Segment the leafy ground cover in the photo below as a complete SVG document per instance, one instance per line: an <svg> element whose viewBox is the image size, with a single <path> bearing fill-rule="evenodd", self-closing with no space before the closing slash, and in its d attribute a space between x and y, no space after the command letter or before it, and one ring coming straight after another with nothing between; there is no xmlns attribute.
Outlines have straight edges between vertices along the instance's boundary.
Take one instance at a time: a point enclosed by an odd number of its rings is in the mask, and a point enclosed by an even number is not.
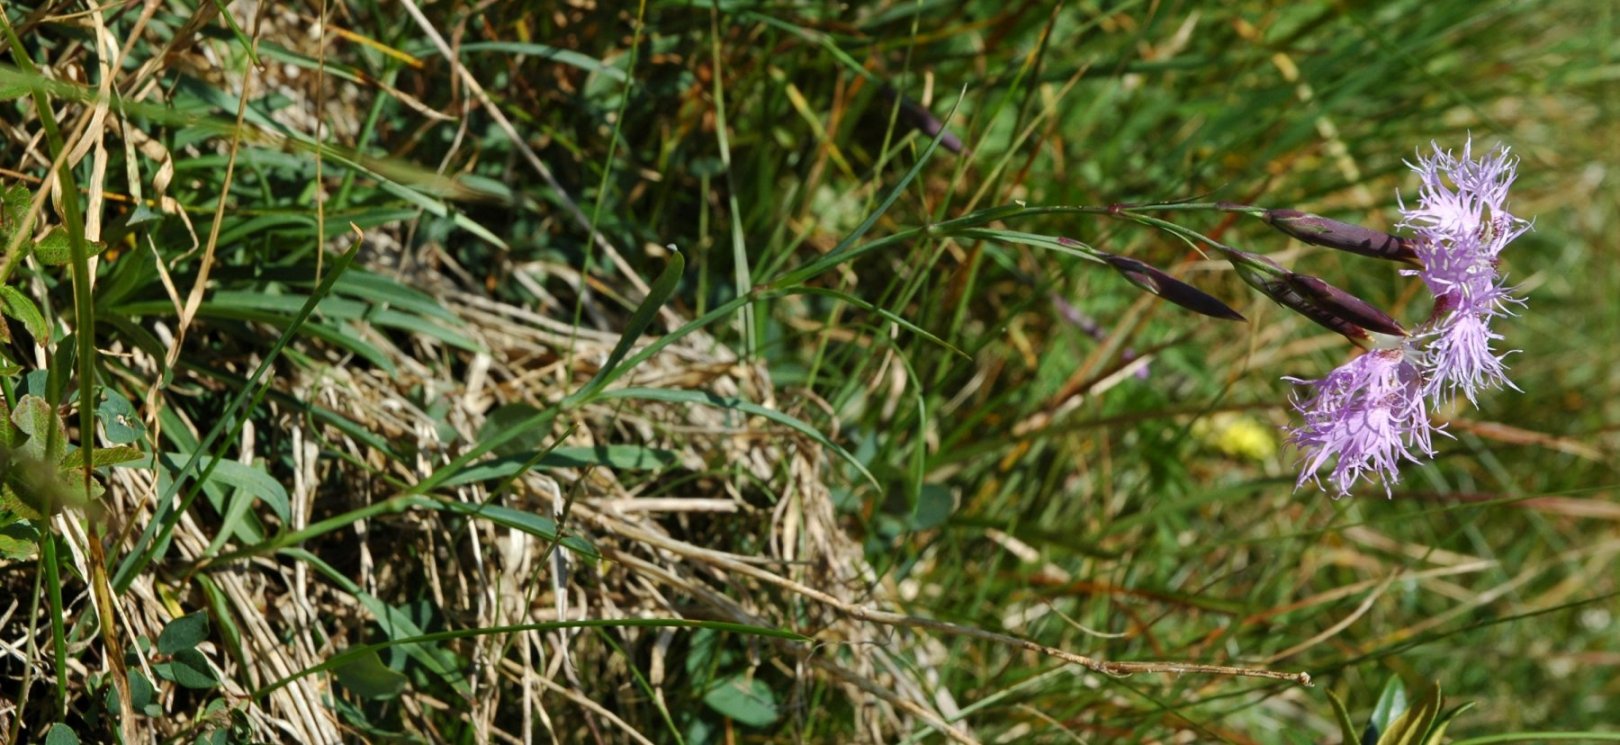
<svg viewBox="0 0 1620 745"><path fill-rule="evenodd" d="M1616 376L1616 16L1601 3L684 2L404 3L5 3L0 53L0 481L0 740L166 742L1331 742L1357 739L1368 720L1385 736L1473 742L1618 739ZM1397 264L1304 244L1239 205L1299 210L1390 231L1419 187L1406 162L1472 141L1519 157L1512 212L1535 221L1496 266L1528 301L1497 325L1515 386L1439 407L1435 456L1339 500L1299 479L1290 378L1318 379L1358 353L1354 343L1246 285L1227 246L1329 281L1413 327L1431 313L1431 296Z"/></svg>

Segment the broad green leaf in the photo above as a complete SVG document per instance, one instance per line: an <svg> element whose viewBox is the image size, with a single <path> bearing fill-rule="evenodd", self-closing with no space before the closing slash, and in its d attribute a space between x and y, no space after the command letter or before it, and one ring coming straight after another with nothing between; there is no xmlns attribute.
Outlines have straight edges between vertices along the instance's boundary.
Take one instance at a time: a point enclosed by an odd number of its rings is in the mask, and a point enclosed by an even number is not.
<svg viewBox="0 0 1620 745"><path fill-rule="evenodd" d="M173 655L182 650L192 649L208 638L210 630L208 615L205 611L196 611L171 621L164 626L157 640L157 648L160 653L167 655Z"/></svg>
<svg viewBox="0 0 1620 745"><path fill-rule="evenodd" d="M25 519L38 520L57 513L65 506L82 504L84 500L82 485L69 478L71 474L63 472L58 465L36 457L27 448L17 448L7 452L0 452L0 509L8 510ZM92 483L92 490L99 489L99 484Z"/></svg>
<svg viewBox="0 0 1620 745"><path fill-rule="evenodd" d="M1404 687L1398 676L1391 676L1384 687L1369 722L1368 731L1372 733L1372 742L1376 742L1389 727L1407 708L1407 699ZM1367 739L1365 732L1362 739Z"/></svg>
<svg viewBox="0 0 1620 745"><path fill-rule="evenodd" d="M131 402L111 387L103 389L104 398L97 411L107 439L114 444L123 445L136 442L144 435L145 429L138 412Z"/></svg>
<svg viewBox="0 0 1620 745"><path fill-rule="evenodd" d="M11 420L11 412L4 396L0 396L0 458L5 456L5 450L21 444L24 436Z"/></svg>
<svg viewBox="0 0 1620 745"><path fill-rule="evenodd" d="M148 716L162 716L161 707L154 702L155 687L142 671L134 666L128 669L128 681L132 704L138 712ZM106 685L104 704L107 710L115 715L121 713L119 698L113 685Z"/></svg>
<svg viewBox="0 0 1620 745"><path fill-rule="evenodd" d="M30 522L16 520L16 515L11 515L8 522L0 519L0 548L0 558L9 561L24 561L32 559L37 552L39 536L38 529ZM5 510L0 510L0 515L6 515Z"/></svg>
<svg viewBox="0 0 1620 745"><path fill-rule="evenodd" d="M777 721L780 713L774 694L764 683L756 678L738 675L724 680L704 695L704 703L719 713L742 724L754 727L766 727Z"/></svg>
<svg viewBox="0 0 1620 745"><path fill-rule="evenodd" d="M343 686L363 698L375 700L391 699L398 696L405 689L406 679L404 675L386 666L376 651L367 650L362 653L335 667L332 671Z"/></svg>
<svg viewBox="0 0 1620 745"><path fill-rule="evenodd" d="M19 321L35 339L37 343L43 344L49 341L49 327L43 315L33 301L26 295L14 287L0 285L0 313Z"/></svg>
<svg viewBox="0 0 1620 745"><path fill-rule="evenodd" d="M949 488L936 484L923 484L920 490L915 508L909 522L910 528L916 530L925 530L935 528L947 522L954 509L954 498Z"/></svg>
<svg viewBox="0 0 1620 745"><path fill-rule="evenodd" d="M60 225L49 230L45 236L34 244L33 253L36 259L47 266L64 266L72 262L71 241L67 230ZM105 249L105 244L85 242L90 256L98 254Z"/></svg>
<svg viewBox="0 0 1620 745"><path fill-rule="evenodd" d="M184 687L201 690L215 688L219 683L218 678L202 653L195 649L182 649L174 654L170 669L173 681Z"/></svg>
<svg viewBox="0 0 1620 745"><path fill-rule="evenodd" d="M114 448L97 448L93 451L91 468L100 468L128 463L144 459L147 455L137 447L126 445L122 445ZM77 469L83 465L83 456L84 450L80 448L69 453L62 461L60 465L65 469Z"/></svg>
<svg viewBox="0 0 1620 745"><path fill-rule="evenodd" d="M531 421L544 412L540 409L526 403L515 403L498 407L489 412L478 436L479 441L492 440L509 429L522 428L525 422ZM520 433L502 440L493 450L497 455L512 456L538 449L549 433L541 431L537 428L522 429Z"/></svg>
<svg viewBox="0 0 1620 745"><path fill-rule="evenodd" d="M402 644L403 651L433 674L464 695L472 695L471 688L459 670L453 655L439 644L431 642ZM366 592L358 592L353 594L373 616L378 625L389 638L396 640L423 636L422 630L407 614Z"/></svg>
<svg viewBox="0 0 1620 745"><path fill-rule="evenodd" d="M941 141L950 131L943 126L930 141L911 168L902 177L878 205L855 230L848 234L830 251L806 265L770 282L774 286L780 288L794 287L840 264L848 262L869 251L881 247L881 239L859 247L855 245L883 216L906 191L935 153ZM949 121L954 115L963 98L960 94L942 121Z"/></svg>
<svg viewBox="0 0 1620 745"><path fill-rule="evenodd" d="M21 226L21 222L32 202L32 193L25 184L19 182L9 186L0 198L0 235L8 239L19 229L28 230L32 226Z"/></svg>
<svg viewBox="0 0 1620 745"><path fill-rule="evenodd" d="M17 403L11 417L12 422L26 438L16 449L19 453L52 464L61 462L67 442L66 428L61 419L44 398L30 394L22 397Z"/></svg>
<svg viewBox="0 0 1620 745"><path fill-rule="evenodd" d="M74 729L65 723L58 722L51 725L44 739L45 745L78 745L81 741Z"/></svg>

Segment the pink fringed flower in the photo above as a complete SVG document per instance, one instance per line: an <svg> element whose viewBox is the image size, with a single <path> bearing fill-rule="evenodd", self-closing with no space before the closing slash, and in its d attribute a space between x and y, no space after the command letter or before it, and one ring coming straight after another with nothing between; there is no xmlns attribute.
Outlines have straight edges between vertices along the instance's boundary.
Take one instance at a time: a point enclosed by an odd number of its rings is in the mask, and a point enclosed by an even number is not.
<svg viewBox="0 0 1620 745"><path fill-rule="evenodd" d="M1399 477L1398 470L1401 460L1419 462L1416 455L1432 456L1432 427L1424 405L1425 382L1417 357L1404 344L1399 348L1374 349L1339 367L1322 380L1285 379L1312 388L1311 396L1303 400L1296 398L1292 403L1303 419L1303 424L1289 432L1289 440L1306 454L1296 489L1310 479L1322 484L1316 473L1334 459L1330 482L1340 497L1348 494L1352 486L1365 475L1384 483L1386 494Z"/></svg>
<svg viewBox="0 0 1620 745"><path fill-rule="evenodd" d="M1490 344L1502 338L1490 330L1490 323L1499 316L1510 315L1509 305L1522 305L1499 273L1500 255L1509 243L1530 229L1530 224L1507 211L1508 190L1516 176L1516 161L1505 147L1498 147L1477 160L1472 157L1470 140L1459 159L1433 145L1433 153L1410 165L1422 179L1418 206L1409 208L1401 202L1402 226L1413 229L1417 237L1414 248L1423 268L1409 272L1420 277L1435 297L1435 311L1425 332L1433 338L1426 348L1425 365L1430 371L1426 392L1439 403L1461 391L1472 403L1480 389L1512 384L1506 379L1505 353L1498 354Z"/></svg>

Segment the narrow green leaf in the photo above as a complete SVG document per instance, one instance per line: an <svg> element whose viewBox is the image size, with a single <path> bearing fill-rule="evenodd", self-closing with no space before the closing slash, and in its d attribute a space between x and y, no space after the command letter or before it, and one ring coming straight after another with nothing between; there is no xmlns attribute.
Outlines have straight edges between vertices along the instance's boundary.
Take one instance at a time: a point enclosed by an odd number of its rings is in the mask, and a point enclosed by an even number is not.
<svg viewBox="0 0 1620 745"><path fill-rule="evenodd" d="M339 293L369 302L443 321L453 326L460 326L462 322L455 314L444 308L439 301L426 293L408 286L388 277L364 270L351 270L334 285L334 292Z"/></svg>
<svg viewBox="0 0 1620 745"><path fill-rule="evenodd" d="M290 498L284 486L260 468L235 461L221 459L209 476L209 480L229 487L241 489L265 502L282 521L290 520ZM187 453L167 453L162 456L163 465L173 473L179 470L178 464L190 459Z"/></svg>
<svg viewBox="0 0 1620 745"><path fill-rule="evenodd" d="M600 559L600 553L588 543L576 537L559 540L559 532L555 521L548 517L493 504L474 504L445 500L436 500L432 503L438 509L490 521L552 542L556 542L576 553L593 560Z"/></svg>
<svg viewBox="0 0 1620 745"><path fill-rule="evenodd" d="M1474 702L1468 702L1456 707L1437 718L1431 727L1426 739L1423 745L1442 745L1445 733L1451 723L1461 714L1474 706Z"/></svg>
<svg viewBox="0 0 1620 745"><path fill-rule="evenodd" d="M900 316L890 311L851 294L832 289L807 286L803 286L784 291L780 294L808 294L835 298L877 315L906 330L965 358L970 357L966 352Z"/></svg>
<svg viewBox="0 0 1620 745"><path fill-rule="evenodd" d="M433 632L419 636L398 638L385 642L354 646L317 665L296 672L262 687L251 694L251 698L258 699L301 678L335 669L362 655L398 646L408 647L432 642L534 631L550 631L562 629L622 628L651 628L706 629L807 643L809 638L787 630L726 622L668 618L626 618L622 619L594 619L575 621L558 621Z"/></svg>
<svg viewBox="0 0 1620 745"><path fill-rule="evenodd" d="M679 457L672 451L625 445L593 447L560 447L542 456L535 462L533 452L521 452L472 465L442 482L446 487L510 477L532 461L536 469L574 468L597 466L623 471L660 469L675 463Z"/></svg>
<svg viewBox="0 0 1620 745"><path fill-rule="evenodd" d="M806 423L787 414L736 398L729 398L702 391L638 388L626 388L606 392L600 396L605 399L632 399L705 405L734 410L763 417L801 433L833 452L850 464L872 485L880 488L880 484L863 463L850 452L834 443L828 437Z"/></svg>
<svg viewBox="0 0 1620 745"><path fill-rule="evenodd" d="M1340 727L1342 739L1341 745L1358 745L1359 739L1352 719L1342 700L1330 690L1327 693L1334 711L1336 720Z"/></svg>
<svg viewBox="0 0 1620 745"><path fill-rule="evenodd" d="M942 139L949 134L949 128L942 127L931 140L913 165L871 214L836 246L820 258L771 282L772 286L780 288L793 287L838 265L850 261L883 243L882 239L860 247L855 247L855 243L866 234L899 198L920 173L936 151ZM949 111L941 121L950 121L963 98L959 94Z"/></svg>
<svg viewBox="0 0 1620 745"><path fill-rule="evenodd" d="M658 311L674 293L677 288L685 266L685 257L678 251L674 251L664 269L650 288L647 296L632 314L618 342L597 374L582 388L563 401L564 408L573 408L589 401L602 389L629 369L620 367L620 363L651 324Z"/></svg>
<svg viewBox="0 0 1620 745"><path fill-rule="evenodd" d="M459 45L455 50L460 54L485 51L534 56L572 66L585 71L600 74L617 82L628 82L628 76L623 70L613 67L582 53L541 44L509 41L491 41L487 42L470 42ZM438 54L437 46L422 51L420 56L432 56Z"/></svg>
<svg viewBox="0 0 1620 745"><path fill-rule="evenodd" d="M472 695L472 690L449 651L434 642L401 643L404 652L424 668L463 695ZM366 592L357 592L353 595L372 615L383 632L396 642L425 636L414 620L399 609Z"/></svg>
<svg viewBox="0 0 1620 745"><path fill-rule="evenodd" d="M176 507L172 501L186 479L221 438L239 432L245 421L244 412L261 400L267 389L260 382L299 328L306 322L320 300L330 292L332 286L351 265L358 252L358 244L336 258L329 272L285 330L264 354L245 385L233 395L225 409L158 499L159 510L137 539L135 547L120 564L112 582L114 591L121 593L126 590L162 546L180 518L201 492L196 487L187 492ZM224 460L222 454L216 452L201 472L203 482Z"/></svg>

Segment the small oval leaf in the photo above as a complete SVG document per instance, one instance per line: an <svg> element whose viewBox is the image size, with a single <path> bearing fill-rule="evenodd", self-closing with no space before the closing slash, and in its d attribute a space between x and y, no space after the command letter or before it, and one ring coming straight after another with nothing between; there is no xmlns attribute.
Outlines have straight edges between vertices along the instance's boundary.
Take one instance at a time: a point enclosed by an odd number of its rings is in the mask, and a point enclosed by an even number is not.
<svg viewBox="0 0 1620 745"><path fill-rule="evenodd" d="M362 698L373 699L390 699L399 695L404 689L406 682L405 675L386 666L375 651L368 650L354 659L336 667L333 671L342 685Z"/></svg>
<svg viewBox="0 0 1620 745"><path fill-rule="evenodd" d="M195 649L184 649L175 653L171 667L171 673L174 681L183 687L202 690L214 688L220 682L203 653Z"/></svg>
<svg viewBox="0 0 1620 745"><path fill-rule="evenodd" d="M163 654L174 655L183 650L193 649L209 636L209 623L206 611L198 611L173 620L165 625L157 641L158 651Z"/></svg>

